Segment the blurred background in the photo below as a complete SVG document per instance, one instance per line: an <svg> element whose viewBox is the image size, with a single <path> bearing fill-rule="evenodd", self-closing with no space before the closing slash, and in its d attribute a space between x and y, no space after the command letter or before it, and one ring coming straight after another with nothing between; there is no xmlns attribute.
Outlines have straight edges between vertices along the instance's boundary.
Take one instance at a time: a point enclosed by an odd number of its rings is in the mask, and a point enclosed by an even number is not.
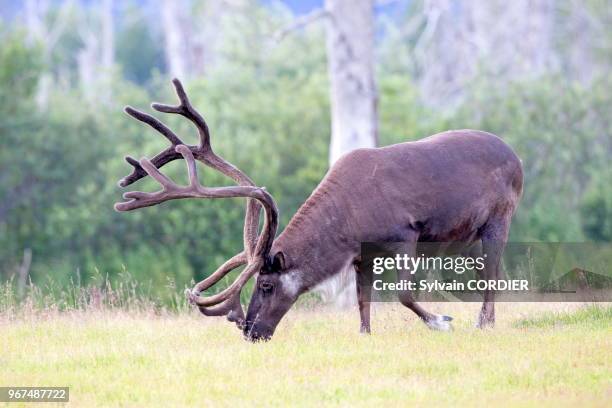
<svg viewBox="0 0 612 408"><path fill-rule="evenodd" d="M494 132L510 144L524 161L526 190L511 230L512 241L612 241L612 9L608 0L489 0L318 0L209 0L199 1L127 0L0 0L0 279L7 290L26 291L32 282L50 292L73 286L120 280L138 282L161 299L210 273L227 258L242 249L243 200L179 201L126 214L112 211L122 193L116 182L132 170L122 159L127 155L152 157L168 143L160 135L122 113L125 104L150 112L150 101L176 103L169 79L181 78L193 103L208 120L215 150L272 192L280 207L282 228L326 173L329 166L344 150L365 145L386 145L416 139L447 129L472 128ZM185 119L156 114L189 143L196 143L196 132ZM174 162L163 169L177 181L185 181L184 163ZM229 182L208 169L201 175L207 185L223 185ZM151 192L158 187L147 178L131 187ZM355 138L347 137L347 128L359 120Z"/></svg>

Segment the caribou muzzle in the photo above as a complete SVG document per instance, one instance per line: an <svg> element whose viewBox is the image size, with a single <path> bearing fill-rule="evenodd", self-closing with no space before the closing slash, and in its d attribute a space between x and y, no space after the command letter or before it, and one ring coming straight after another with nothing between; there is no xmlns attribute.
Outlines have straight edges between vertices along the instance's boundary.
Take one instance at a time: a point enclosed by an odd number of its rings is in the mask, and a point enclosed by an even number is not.
<svg viewBox="0 0 612 408"><path fill-rule="evenodd" d="M267 341L271 339L274 333L274 328L260 322L246 321L243 331L245 339L254 342Z"/></svg>

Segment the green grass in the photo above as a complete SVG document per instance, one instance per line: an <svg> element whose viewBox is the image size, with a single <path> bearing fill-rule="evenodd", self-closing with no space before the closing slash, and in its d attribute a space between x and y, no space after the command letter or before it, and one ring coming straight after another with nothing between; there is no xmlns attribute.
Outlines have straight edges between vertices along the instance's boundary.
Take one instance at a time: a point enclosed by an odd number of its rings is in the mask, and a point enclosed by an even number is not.
<svg viewBox="0 0 612 408"><path fill-rule="evenodd" d="M589 326L599 327L609 325L612 320L612 307L608 306L589 305L579 310L570 312L561 312L549 311L533 317L524 318L519 320L514 323L514 327L519 328L536 328L555 327L572 325Z"/></svg>
<svg viewBox="0 0 612 408"><path fill-rule="evenodd" d="M410 312L398 305L376 305L373 315L373 332L371 336L358 334L358 315L356 311L338 312L321 309L293 311L283 320L271 342L260 344L245 343L237 329L222 319L205 318L193 313L165 314L100 310L65 312L37 312L19 316L0 315L0 385L21 385L70 386L71 406L353 406L599 406L608 405L612 395L612 320L610 307L581 309L578 305L548 304L497 304L498 322L496 329L483 331L472 328L479 304L426 304L428 309L454 315L455 332L443 333L429 331Z"/></svg>

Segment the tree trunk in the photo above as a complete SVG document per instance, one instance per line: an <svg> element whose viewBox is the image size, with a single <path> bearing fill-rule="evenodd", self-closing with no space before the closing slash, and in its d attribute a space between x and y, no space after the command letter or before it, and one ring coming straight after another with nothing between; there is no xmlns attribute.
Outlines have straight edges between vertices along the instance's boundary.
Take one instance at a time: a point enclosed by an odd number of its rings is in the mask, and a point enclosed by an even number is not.
<svg viewBox="0 0 612 408"><path fill-rule="evenodd" d="M89 103L97 99L97 95L95 83L96 77L96 69L99 45L99 40L95 33L87 28L82 30L81 37L84 46L78 51L77 57L79 78L80 85L85 98Z"/></svg>
<svg viewBox="0 0 612 408"><path fill-rule="evenodd" d="M113 6L113 0L103 0L102 17L102 39L101 43L102 47L102 66L107 71L113 67L115 54L114 49L114 29Z"/></svg>
<svg viewBox="0 0 612 408"><path fill-rule="evenodd" d="M30 248L26 248L24 251L23 259L22 263L18 266L18 273L17 288L18 296L20 299L24 296L26 287L28 280L32 259L32 252Z"/></svg>
<svg viewBox="0 0 612 408"><path fill-rule="evenodd" d="M373 53L374 31L373 0L326 0L325 5L328 14L327 23L327 52L332 114L332 132L330 148L330 164L334 163L342 155L354 149L364 147L375 147L377 140L377 93L374 76Z"/></svg>
<svg viewBox="0 0 612 408"><path fill-rule="evenodd" d="M49 4L49 0L26 0L25 5L25 16L27 32L27 41L29 45L41 44L43 53L44 63L49 65L51 52L48 45L48 41L45 41L48 31L44 19L48 12ZM46 110L48 105L49 90L52 82L50 74L46 70L41 73L39 78L36 95L36 104L40 110Z"/></svg>
<svg viewBox="0 0 612 408"><path fill-rule="evenodd" d="M325 0L327 16L326 22L328 71L329 72L332 127L330 149L330 166L345 153L357 148L376 147L378 135L377 106L377 92L374 74L374 19L373 0ZM327 300L333 300L336 305L342 307L353 306L356 302L355 272L351 266L339 272L335 277L319 287L318 292Z"/></svg>
<svg viewBox="0 0 612 408"><path fill-rule="evenodd" d="M190 41L186 34L189 30L188 26L190 22L186 10L187 2L175 0L163 0L162 5L162 13L163 29L165 40L165 49L166 59L170 74L175 77L181 79L186 79L189 74L189 65Z"/></svg>

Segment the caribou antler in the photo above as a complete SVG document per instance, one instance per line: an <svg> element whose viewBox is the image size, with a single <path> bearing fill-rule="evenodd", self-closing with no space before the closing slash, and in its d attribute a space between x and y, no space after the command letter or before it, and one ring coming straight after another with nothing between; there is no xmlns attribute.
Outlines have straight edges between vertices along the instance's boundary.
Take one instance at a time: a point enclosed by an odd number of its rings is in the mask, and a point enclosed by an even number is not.
<svg viewBox="0 0 612 408"><path fill-rule="evenodd" d="M236 167L215 154L211 146L209 129L204 119L192 106L180 81L175 78L172 82L181 104L177 106L172 106L155 103L151 105L154 109L160 112L179 114L190 120L197 128L200 138L200 146L188 146L196 158L214 169L231 178L238 184L251 186L255 185L249 177ZM131 107L127 105L125 112L136 119L149 125L167 138L172 145L155 156L151 161L155 167L160 168L170 162L182 157L173 149L180 144L185 144L176 134L160 121L154 117ZM257 235L260 206L253 200L248 200L244 231L244 243L247 256L251 254ZM132 173L120 180L119 185L125 187L146 176L146 172L137 160L128 156L124 159L134 167Z"/></svg>
<svg viewBox="0 0 612 408"><path fill-rule="evenodd" d="M123 197L129 201L115 204L116 211L129 211L140 208L156 205L170 200L188 198L224 198L247 197L257 200L264 208L265 214L263 229L257 241L252 257L248 260L248 264L233 284L223 291L210 297L201 297L197 295L192 295L191 300L199 306L213 306L229 299L232 295L236 295L248 280L252 276L262 267L266 256L269 252L276 233L278 218L276 205L272 197L264 188L253 186L207 187L202 186L198 180L196 162L190 149L184 145L179 145L174 149L182 155L186 162L189 176L189 185L185 186L178 185L162 173L146 158L141 159L139 163L144 170L162 186L162 190L152 193L136 191L124 193ZM237 266L242 260L238 257L234 257L232 263L216 273L208 282L204 281L197 285L196 288L205 288L230 270L230 266Z"/></svg>
<svg viewBox="0 0 612 408"><path fill-rule="evenodd" d="M248 197L244 229L244 251L239 253L226 262L207 278L199 283L187 294L191 302L199 306L202 313L206 315L222 315L230 313L227 318L240 324L244 316L239 300L240 292L242 287L261 265L271 246L277 227L277 213L276 206L271 196L263 189L255 186L251 179L236 167L214 153L211 146L209 129L204 119L192 106L179 80L174 78L173 83L180 102L178 106L152 104L153 108L159 112L178 114L190 120L197 128L201 140L198 146L186 146L177 135L159 120L152 116L129 107L125 107L125 112L136 119L149 125L170 140L171 146L159 153L150 161L145 158L138 161L131 157L126 157L126 161L134 167L132 173L120 181L119 185L125 187L146 176L150 175L160 183L163 189L155 193L129 192L123 196L130 201L116 204L115 208L119 211L128 211L158 204L168 200L184 198L209 198ZM240 186L208 188L201 185L197 179L196 159L236 181ZM180 157L186 159L190 181L189 186L178 186L157 169ZM247 263L247 266L232 285L217 295L206 298L200 297L200 293L212 286L232 270ZM266 214L262 235L257 240L260 208L259 201L263 204Z"/></svg>

